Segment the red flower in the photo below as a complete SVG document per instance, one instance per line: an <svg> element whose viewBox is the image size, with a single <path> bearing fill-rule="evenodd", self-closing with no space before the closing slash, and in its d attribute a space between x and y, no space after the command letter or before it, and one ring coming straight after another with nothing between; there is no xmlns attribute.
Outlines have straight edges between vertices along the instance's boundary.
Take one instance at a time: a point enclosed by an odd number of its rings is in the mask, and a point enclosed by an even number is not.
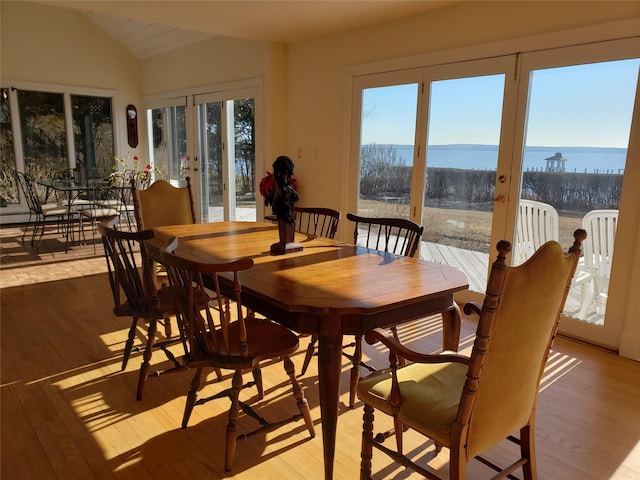
<svg viewBox="0 0 640 480"><path fill-rule="evenodd" d="M271 172L267 172L265 176L261 180L259 186L260 192L264 199L265 205L268 206L272 205L275 194L277 187L275 180Z"/></svg>
<svg viewBox="0 0 640 480"><path fill-rule="evenodd" d="M133 158L133 160L137 162L138 160L139 162L139 158L136 154Z"/></svg>
<svg viewBox="0 0 640 480"><path fill-rule="evenodd" d="M265 177L262 178L259 185L259 189L261 194L264 199L265 205L269 206L273 205L273 202L277 188L277 185L272 173L267 171ZM293 188L297 191L297 180L295 177L291 177L290 181Z"/></svg>

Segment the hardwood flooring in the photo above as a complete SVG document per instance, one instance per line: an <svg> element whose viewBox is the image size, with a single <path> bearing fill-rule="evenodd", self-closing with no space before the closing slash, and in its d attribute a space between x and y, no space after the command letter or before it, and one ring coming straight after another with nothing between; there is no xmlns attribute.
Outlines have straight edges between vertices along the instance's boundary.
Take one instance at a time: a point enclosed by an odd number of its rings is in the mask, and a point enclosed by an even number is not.
<svg viewBox="0 0 640 480"><path fill-rule="evenodd" d="M322 444L315 361L301 381L316 421L317 438L309 439L302 421L240 439L232 471L225 475L223 468L224 435L228 402L225 398L195 408L188 428L180 429L185 397L192 374L188 371L149 379L142 402L134 400L141 353L133 354L125 371L120 370L121 356L129 321L111 315L111 297L100 249L72 247L66 255L53 234L43 241L37 256L20 242L21 228L7 227L0 229L2 239L1 294L1 471L3 480L16 479L230 479L245 480L294 478L323 479ZM559 338L544 377L537 410L537 447L539 478L551 480L640 480L640 364L590 346ZM354 410L347 409L349 364L344 359L335 466L335 480L358 479L362 409L359 403ZM255 390L246 389L242 395L271 422L297 413L281 364L264 365L265 399L256 402ZM428 351L436 351L440 343L441 321L435 317L400 328L400 337ZM448 454L444 451L434 458L434 445L408 432L405 448L414 458L434 466L446 478ZM374 452L374 479L416 479L421 477L393 464L379 452ZM506 443L491 450L487 456L496 461L508 460L514 447ZM461 347L468 350L473 340L474 321L464 319ZM489 478L492 471L475 461L470 462L469 479ZM382 366L387 356L376 348L365 346L365 354L371 364ZM231 383L228 374L221 383L210 381L201 396L213 395ZM240 433L248 433L257 427L255 420L241 414ZM302 338L299 353L294 359L298 371L308 339ZM376 432L390 427L388 419L377 415ZM168 365L160 351L152 359L158 368ZM139 331L138 345L143 343L144 331Z"/></svg>

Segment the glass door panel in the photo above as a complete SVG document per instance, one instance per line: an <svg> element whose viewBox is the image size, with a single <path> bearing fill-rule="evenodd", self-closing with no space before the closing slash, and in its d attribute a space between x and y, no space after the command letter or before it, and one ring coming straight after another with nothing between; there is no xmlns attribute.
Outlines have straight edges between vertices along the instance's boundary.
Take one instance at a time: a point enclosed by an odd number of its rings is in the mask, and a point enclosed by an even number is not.
<svg viewBox="0 0 640 480"><path fill-rule="evenodd" d="M419 83L405 84L362 89L359 191L357 210L359 215L370 217L395 217L410 218L410 205L414 152Z"/></svg>
<svg viewBox="0 0 640 480"><path fill-rule="evenodd" d="M198 106L200 158L200 169L201 173L200 184L200 193L203 222L223 221L224 193L223 142L222 102L211 102Z"/></svg>
<svg viewBox="0 0 640 480"><path fill-rule="evenodd" d="M256 161L255 146L255 102L253 98L246 98L233 100L233 110L234 152L233 156L235 163L235 220L256 220L256 194L255 165Z"/></svg>
<svg viewBox="0 0 640 480"><path fill-rule="evenodd" d="M24 171L39 179L52 180L57 177L58 173L69 169L63 94L22 90L18 90L18 99L22 137L22 146L24 158Z"/></svg>
<svg viewBox="0 0 640 480"><path fill-rule="evenodd" d="M150 140L152 144L150 149L151 155L151 163L154 168L154 178L162 178L177 186L185 186L185 177L190 176L193 183L195 181L193 173L189 168L187 150L186 106L181 105L150 109L150 119L151 131Z"/></svg>
<svg viewBox="0 0 640 480"><path fill-rule="evenodd" d="M11 110L9 100L9 88L1 88L0 91L0 207L4 208L10 205L17 205L20 201L16 179L16 174L17 170L13 139L13 130L11 122Z"/></svg>
<svg viewBox="0 0 640 480"><path fill-rule="evenodd" d="M200 156L199 166L200 172L200 192L202 216L203 221L241 220L252 221L256 220L255 171L255 100L251 97L218 100L212 97L203 97L197 105L197 117L198 141Z"/></svg>
<svg viewBox="0 0 640 480"><path fill-rule="evenodd" d="M505 83L505 74L438 80L430 83L429 92L425 188L422 223L425 229L422 258L458 267L467 274L471 291L482 293L486 290L487 273L491 248L494 197Z"/></svg>
<svg viewBox="0 0 640 480"><path fill-rule="evenodd" d="M630 128L638 79L639 59L624 60L531 70L529 74L529 96L522 164L523 169L519 211L521 216L527 215L526 206L534 202L546 206L557 223L553 228L549 239L556 239L565 247L572 242L574 229L585 228L589 236L583 246L584 255L579 265L563 314L571 318L563 322L565 326L577 321L596 326L604 326L606 319L608 288L615 242L615 233L626 162ZM519 229L516 238L516 245L528 242L528 231Z"/></svg>

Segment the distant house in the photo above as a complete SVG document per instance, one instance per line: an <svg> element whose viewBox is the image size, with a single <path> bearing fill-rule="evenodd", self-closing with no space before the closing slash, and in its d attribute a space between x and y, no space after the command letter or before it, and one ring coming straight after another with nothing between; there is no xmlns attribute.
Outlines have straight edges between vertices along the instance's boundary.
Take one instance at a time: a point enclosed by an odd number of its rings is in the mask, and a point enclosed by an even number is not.
<svg viewBox="0 0 640 480"><path fill-rule="evenodd" d="M565 162L568 160L562 156L561 152L556 152L554 156L546 158L546 167L545 171L550 172L565 172Z"/></svg>

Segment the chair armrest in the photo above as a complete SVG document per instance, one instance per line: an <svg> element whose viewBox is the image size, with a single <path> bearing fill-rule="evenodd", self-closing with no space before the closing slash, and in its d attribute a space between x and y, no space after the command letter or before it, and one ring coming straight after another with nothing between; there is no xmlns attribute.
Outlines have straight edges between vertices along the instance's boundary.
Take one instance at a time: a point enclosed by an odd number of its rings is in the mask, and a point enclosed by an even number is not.
<svg viewBox="0 0 640 480"><path fill-rule="evenodd" d="M474 314L474 313L479 316L480 316L481 310L482 308L480 303L474 302L469 302L464 305L463 310L466 315Z"/></svg>
<svg viewBox="0 0 640 480"><path fill-rule="evenodd" d="M389 349L392 355L396 355L415 363L439 363L448 362L461 363L467 365L469 364L469 358L452 352L444 352L440 354L428 354L417 352L406 347L396 340L391 333L384 329L377 328L370 331L365 334L365 340L368 344L373 345L379 341Z"/></svg>

